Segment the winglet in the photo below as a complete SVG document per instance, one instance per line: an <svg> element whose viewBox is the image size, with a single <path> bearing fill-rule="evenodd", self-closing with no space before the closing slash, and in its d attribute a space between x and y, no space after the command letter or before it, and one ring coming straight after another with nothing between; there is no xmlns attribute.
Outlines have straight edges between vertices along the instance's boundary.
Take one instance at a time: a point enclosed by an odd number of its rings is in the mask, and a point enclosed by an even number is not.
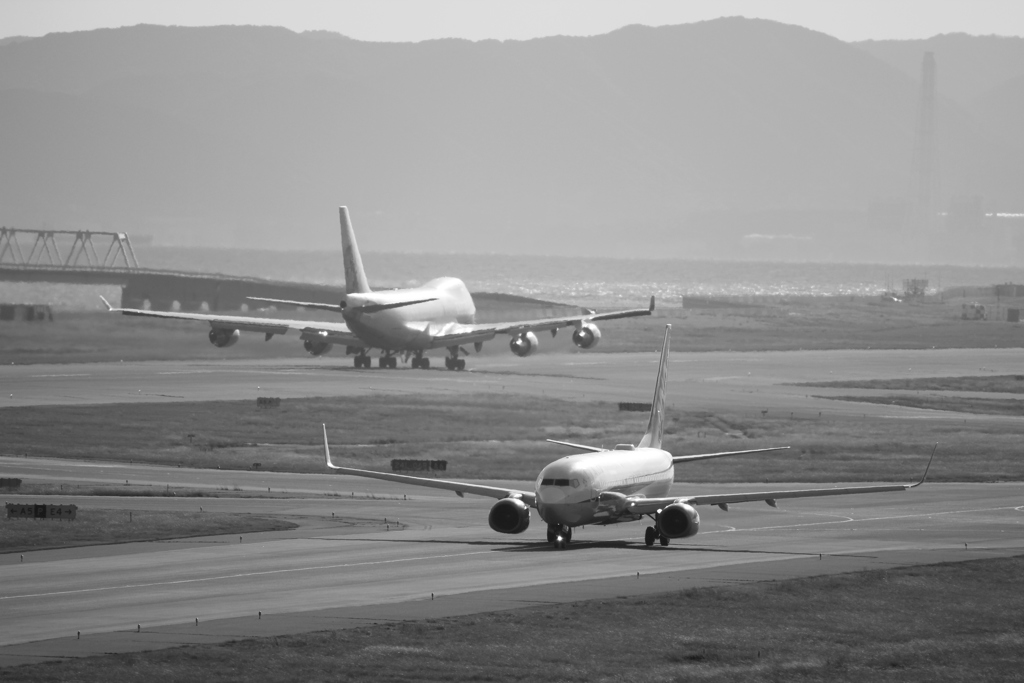
<svg viewBox="0 0 1024 683"><path fill-rule="evenodd" d="M937 449L938 443L933 446L933 450L925 471L921 479L917 483L907 486L908 489L916 487L922 485L925 481L928 475L929 470L934 458L935 453Z"/></svg>
<svg viewBox="0 0 1024 683"><path fill-rule="evenodd" d="M650 300L649 311L652 315L655 309L655 297L656 296L652 295Z"/></svg>
<svg viewBox="0 0 1024 683"><path fill-rule="evenodd" d="M114 307L110 304L106 298L101 295L100 294L100 298L106 306L109 312L114 310Z"/></svg>
<svg viewBox="0 0 1024 683"><path fill-rule="evenodd" d="M670 342L671 324L667 324L664 341L649 422L647 430L637 447L661 448L662 439L665 425L664 410L666 399L668 361Z"/></svg>
<svg viewBox="0 0 1024 683"><path fill-rule="evenodd" d="M339 209L341 228L341 236L343 255L343 264L345 273L346 294L357 293L367 293L371 291L367 281L347 207L341 205Z"/></svg>
<svg viewBox="0 0 1024 683"><path fill-rule="evenodd" d="M323 424L324 453L327 467L334 469L342 469L338 466L336 466L332 463L329 448L326 430L326 425Z"/></svg>

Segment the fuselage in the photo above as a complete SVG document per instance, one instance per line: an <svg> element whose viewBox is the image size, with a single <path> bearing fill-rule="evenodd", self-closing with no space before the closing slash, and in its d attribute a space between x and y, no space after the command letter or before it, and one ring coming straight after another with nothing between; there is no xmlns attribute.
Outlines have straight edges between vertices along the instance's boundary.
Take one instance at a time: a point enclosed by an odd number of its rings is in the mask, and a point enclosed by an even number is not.
<svg viewBox="0 0 1024 683"><path fill-rule="evenodd" d="M387 304L430 299L421 303L370 313L343 314L350 330L370 347L394 351L407 350L417 351L435 348L434 338L445 333L446 326L474 323L475 317L475 306L471 295L463 282L459 278L443 277L426 282L422 287L349 294L346 298L346 310L370 304Z"/></svg>
<svg viewBox="0 0 1024 683"><path fill-rule="evenodd" d="M671 454L660 449L640 448L629 450L615 450L567 456L553 462L543 468L535 484L538 512L543 520L549 524L576 526L588 524L605 524L638 519L636 515L630 514L625 504L626 496L666 497L674 479L674 467Z"/></svg>

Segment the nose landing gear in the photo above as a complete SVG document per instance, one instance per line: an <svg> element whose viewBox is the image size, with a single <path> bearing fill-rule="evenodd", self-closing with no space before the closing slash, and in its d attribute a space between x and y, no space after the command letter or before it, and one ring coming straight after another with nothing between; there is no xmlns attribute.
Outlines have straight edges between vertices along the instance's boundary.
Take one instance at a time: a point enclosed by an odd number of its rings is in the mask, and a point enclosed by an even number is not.
<svg viewBox="0 0 1024 683"><path fill-rule="evenodd" d="M572 530L570 526L550 524L547 530L547 541L553 544L554 549L565 549L572 537Z"/></svg>

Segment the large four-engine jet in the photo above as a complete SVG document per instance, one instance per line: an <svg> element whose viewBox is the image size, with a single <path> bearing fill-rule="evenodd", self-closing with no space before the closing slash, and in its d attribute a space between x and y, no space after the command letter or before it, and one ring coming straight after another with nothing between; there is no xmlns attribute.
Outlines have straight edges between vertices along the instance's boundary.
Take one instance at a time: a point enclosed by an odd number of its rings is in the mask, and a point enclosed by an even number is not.
<svg viewBox="0 0 1024 683"><path fill-rule="evenodd" d="M581 349L594 348L602 337L596 321L647 315L654 311L654 296L648 308L624 310L598 314L593 311L564 317L496 323L475 324L475 303L461 279L450 277L436 278L417 288L374 291L369 288L347 208L343 206L339 208L346 289L345 299L338 305L252 297L256 301L294 305L340 313L345 323L273 319L261 317L156 311L113 307L104 299L109 311L129 315L202 321L210 323L209 341L220 348L230 346L237 341L241 330L265 333L267 339L290 330L297 331L308 353L318 356L328 352L334 344L343 344L350 353L355 353L355 367L371 367L370 350L380 349L379 368L395 368L398 354L411 355L413 368L429 368L430 360L423 354L430 349L446 348L446 368L454 370L465 370L465 344L474 344L478 352L484 343L499 334L511 335L510 348L517 356L525 357L535 352L539 345L536 333L572 326L572 342Z"/></svg>
<svg viewBox="0 0 1024 683"><path fill-rule="evenodd" d="M547 540L557 548L564 548L571 539L574 526L602 525L641 520L646 517L653 521L645 532L645 544L651 546L657 541L666 547L671 539L691 537L698 533L700 521L697 506L716 505L725 510L733 503L764 501L774 508L778 499L904 491L924 483L931 465L930 459L921 480L912 484L883 485L700 495L669 496L668 492L674 480L674 465L712 458L782 450L789 447L675 456L661 448L665 422L666 385L671 325L667 326L647 431L637 445L619 445L612 450L552 440L548 441L585 451L556 460L541 470L531 491L378 472L337 466L331 460L325 425L323 433L326 466L340 473L453 491L460 496L466 493L500 499L491 508L488 519L491 528L499 533L516 534L527 530L533 508L547 525Z"/></svg>

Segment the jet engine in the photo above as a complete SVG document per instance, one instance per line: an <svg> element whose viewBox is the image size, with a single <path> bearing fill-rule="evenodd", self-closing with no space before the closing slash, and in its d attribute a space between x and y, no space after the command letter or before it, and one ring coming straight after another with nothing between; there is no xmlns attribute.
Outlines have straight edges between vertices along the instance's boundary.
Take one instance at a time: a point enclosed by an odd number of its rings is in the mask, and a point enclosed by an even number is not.
<svg viewBox="0 0 1024 683"><path fill-rule="evenodd" d="M209 333L209 339L211 343L217 347L222 348L229 347L235 344L239 340L240 334L238 329L231 330L223 328L212 328Z"/></svg>
<svg viewBox="0 0 1024 683"><path fill-rule="evenodd" d="M512 352L519 357L525 357L530 355L536 351L539 345L539 341L533 332L526 332L512 337L509 345Z"/></svg>
<svg viewBox="0 0 1024 683"><path fill-rule="evenodd" d="M662 509L657 518L657 526L660 534L669 538L684 538L696 535L699 529L699 515L695 507L682 503L674 503Z"/></svg>
<svg viewBox="0 0 1024 683"><path fill-rule="evenodd" d="M303 344L304 349L312 356L320 356L330 351L333 345L334 344L324 341L320 341L312 339L306 339Z"/></svg>
<svg viewBox="0 0 1024 683"><path fill-rule="evenodd" d="M512 534L522 533L528 528L530 519L530 509L528 505L518 498L506 498L499 501L491 508L488 518L489 525L494 530L501 533Z"/></svg>
<svg viewBox="0 0 1024 683"><path fill-rule="evenodd" d="M595 347L601 339L601 333L598 327L592 323L585 322L572 333L572 340L575 345L582 349L589 349Z"/></svg>

